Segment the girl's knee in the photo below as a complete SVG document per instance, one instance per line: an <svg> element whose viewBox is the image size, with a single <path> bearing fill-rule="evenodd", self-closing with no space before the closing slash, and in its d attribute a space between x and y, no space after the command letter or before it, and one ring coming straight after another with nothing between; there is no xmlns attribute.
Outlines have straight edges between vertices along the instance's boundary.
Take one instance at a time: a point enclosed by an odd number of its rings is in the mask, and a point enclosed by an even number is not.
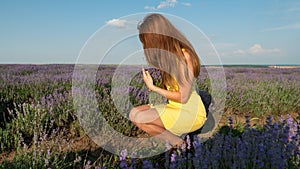
<svg viewBox="0 0 300 169"><path fill-rule="evenodd" d="M137 111L136 108L135 108L131 109L131 110L129 114L129 119L134 122L135 120L135 116Z"/></svg>
<svg viewBox="0 0 300 169"><path fill-rule="evenodd" d="M130 120L136 124L139 123L143 123L144 116L143 115L142 111L136 110L137 109L132 109L132 111L130 111L130 115L129 116Z"/></svg>
<svg viewBox="0 0 300 169"><path fill-rule="evenodd" d="M129 119L134 122L137 120L137 115L141 113L140 112L148 110L150 107L147 105L142 105L144 106L139 106L132 108L129 114Z"/></svg>

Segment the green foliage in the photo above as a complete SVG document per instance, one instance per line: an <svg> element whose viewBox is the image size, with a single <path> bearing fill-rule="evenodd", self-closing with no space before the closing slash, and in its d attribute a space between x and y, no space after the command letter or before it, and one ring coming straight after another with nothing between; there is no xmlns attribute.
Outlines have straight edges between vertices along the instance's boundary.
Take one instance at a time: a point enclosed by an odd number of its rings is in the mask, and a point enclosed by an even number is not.
<svg viewBox="0 0 300 169"><path fill-rule="evenodd" d="M264 80L258 81L254 81L248 80L247 85L241 84L232 90L228 91L228 98L226 101L226 108L234 112L241 112L245 113L252 114L259 117L270 114L277 115L297 112L300 111L299 101L300 91L295 83L291 83L287 84L276 80L270 80L266 81Z"/></svg>
<svg viewBox="0 0 300 169"><path fill-rule="evenodd" d="M6 123L5 128L5 130L1 129L0 132L2 132L2 136L0 137L1 145L1 149L2 151L6 150L15 149L20 145L22 140L23 140L28 143L30 143L33 136L34 130L40 127L46 123L47 123L47 114L43 110L26 103L17 106L15 103L15 107L14 111L8 111L13 115L13 119L11 123Z"/></svg>

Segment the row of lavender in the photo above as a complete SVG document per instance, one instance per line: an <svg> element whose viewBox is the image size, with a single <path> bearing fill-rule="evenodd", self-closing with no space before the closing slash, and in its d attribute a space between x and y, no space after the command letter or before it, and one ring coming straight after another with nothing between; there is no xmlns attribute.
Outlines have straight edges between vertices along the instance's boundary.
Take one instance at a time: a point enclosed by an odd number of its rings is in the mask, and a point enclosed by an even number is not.
<svg viewBox="0 0 300 169"><path fill-rule="evenodd" d="M244 112L253 115L259 116L269 114L277 115L291 113L299 113L300 109L300 89L300 68L290 69L262 68L225 68L226 75L227 79L228 97L227 102L226 100L227 107L230 111L239 112Z"/></svg>
<svg viewBox="0 0 300 169"><path fill-rule="evenodd" d="M27 145L34 145L40 141L54 137L51 133L63 132L66 131L76 136L84 134L74 113L73 100L71 92L74 65L0 65L0 109L1 113L0 120L0 133L1 151L7 151L19 149ZM226 74L228 91L228 97L226 101L226 107L227 111L249 113L253 116L264 115L264 113L273 114L277 115L283 113L296 113L300 111L299 103L300 69L280 69L258 68L224 68ZM120 132L129 136L133 136L137 135L141 132L125 117L115 108L110 97L111 79L116 69L116 66L99 66L96 78L95 87L100 110L110 125ZM149 96L142 81L141 74L137 74L130 84L130 96L132 104L136 105L146 103ZM198 80L199 88L203 90L210 90L209 78L205 68L202 68L202 73ZM100 127L93 130L101 130L101 124L94 125L99 117L92 116L87 118L91 121L93 127L96 126ZM43 155L48 158L41 159L44 166L46 160L54 160L51 154L55 156L55 151L49 154ZM153 70L152 75L159 77L159 73ZM41 152L48 152L49 147L44 147Z"/></svg>
<svg viewBox="0 0 300 169"><path fill-rule="evenodd" d="M165 157L163 163L152 160L145 160L142 162L137 162L134 158L126 159L127 151L125 150L120 153L120 168L149 168L147 169L158 168L162 163L165 168L195 168L200 169L217 168L231 168L235 169L258 168L298 168L300 164L300 130L297 122L295 122L288 114L286 118L281 117L276 123L272 116L268 116L264 130L258 130L250 127L250 121L249 116L246 116L246 123L243 132L238 135L233 134L235 130L233 126L232 118L229 116L229 126L215 134L213 138L203 143L202 143L196 138L192 143L189 137L187 137L186 144L176 150L168 150L168 152L164 154Z"/></svg>

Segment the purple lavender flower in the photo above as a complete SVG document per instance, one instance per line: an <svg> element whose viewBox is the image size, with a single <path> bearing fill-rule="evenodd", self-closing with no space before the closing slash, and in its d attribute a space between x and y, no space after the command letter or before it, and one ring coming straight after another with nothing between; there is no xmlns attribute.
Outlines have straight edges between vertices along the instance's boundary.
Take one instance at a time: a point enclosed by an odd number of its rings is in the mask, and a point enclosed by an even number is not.
<svg viewBox="0 0 300 169"><path fill-rule="evenodd" d="M136 154L134 151L131 156L130 165L130 169L135 169L136 167L136 163L135 162L136 158L135 160L136 156Z"/></svg>
<svg viewBox="0 0 300 169"><path fill-rule="evenodd" d="M266 124L265 128L268 130L270 130L272 126L273 116L269 115L271 116L268 116L266 120Z"/></svg>
<svg viewBox="0 0 300 169"><path fill-rule="evenodd" d="M153 165L151 161L147 160L143 160L143 168L146 169L153 169Z"/></svg>
<svg viewBox="0 0 300 169"><path fill-rule="evenodd" d="M291 126L293 122L293 119L290 114L287 114L287 125L290 125Z"/></svg>
<svg viewBox="0 0 300 169"><path fill-rule="evenodd" d="M188 134L186 137L187 149L190 150L191 148L191 143L190 136Z"/></svg>
<svg viewBox="0 0 300 169"><path fill-rule="evenodd" d="M263 143L259 143L258 146L258 151L257 155L256 164L258 168L263 168L265 163L264 162L265 158L264 153L265 155L265 148Z"/></svg>
<svg viewBox="0 0 300 169"><path fill-rule="evenodd" d="M173 152L171 155L171 160L170 169L174 169L177 168L177 164L176 157L177 157L176 152Z"/></svg>
<svg viewBox="0 0 300 169"><path fill-rule="evenodd" d="M123 169L128 169L128 166L126 160L121 160L120 163L120 168Z"/></svg>
<svg viewBox="0 0 300 169"><path fill-rule="evenodd" d="M197 168L200 168L200 160L198 159L201 159L202 148L202 144L201 143L198 139L194 139L193 145L194 149L193 165Z"/></svg>
<svg viewBox="0 0 300 169"><path fill-rule="evenodd" d="M128 154L127 149L123 150L122 150L120 154L120 160L126 160L126 158Z"/></svg>
<svg viewBox="0 0 300 169"><path fill-rule="evenodd" d="M298 126L297 122L293 122L295 123L292 123L289 134L289 139L290 141L294 139L295 138L296 138L298 127Z"/></svg>
<svg viewBox="0 0 300 169"><path fill-rule="evenodd" d="M171 155L171 163L175 163L176 161L176 152L173 152Z"/></svg>

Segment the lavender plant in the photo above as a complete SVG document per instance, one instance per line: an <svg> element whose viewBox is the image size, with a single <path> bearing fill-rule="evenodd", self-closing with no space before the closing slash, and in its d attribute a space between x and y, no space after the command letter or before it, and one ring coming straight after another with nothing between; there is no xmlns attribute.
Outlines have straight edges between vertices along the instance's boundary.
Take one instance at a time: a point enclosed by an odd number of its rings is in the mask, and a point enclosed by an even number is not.
<svg viewBox="0 0 300 169"><path fill-rule="evenodd" d="M238 136L234 136L232 132L224 133L219 132L206 142L202 143L196 138L192 144L194 149L189 149L191 144L187 139L187 147L178 149L177 151L168 151L165 155L166 159L164 164L166 168L241 168L245 169L250 168L297 168L300 164L300 139L299 124L290 117L288 115L287 119L276 122L273 122L272 116L269 116L263 130L257 130L253 128L249 128L250 125L246 125L242 134ZM140 166L140 168L149 168L149 166L154 166L155 162L147 159ZM122 158L120 165L123 168L127 168L131 165L124 162L125 158ZM230 127L232 124L228 124L231 131L236 129Z"/></svg>
<svg viewBox="0 0 300 169"><path fill-rule="evenodd" d="M226 102L226 106L227 110L231 112L235 112L253 114L256 116L260 117L264 115L277 115L291 113L295 113L300 111L299 100L300 93L299 89L300 85L300 68L290 69L259 68L224 68L227 76L228 92L228 98Z"/></svg>

